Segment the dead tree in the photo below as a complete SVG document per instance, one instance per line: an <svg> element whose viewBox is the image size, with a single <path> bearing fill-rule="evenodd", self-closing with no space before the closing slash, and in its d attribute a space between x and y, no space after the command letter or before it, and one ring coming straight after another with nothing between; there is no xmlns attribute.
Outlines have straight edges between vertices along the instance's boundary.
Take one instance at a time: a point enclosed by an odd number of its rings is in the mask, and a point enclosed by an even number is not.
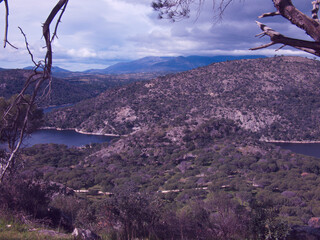
<svg viewBox="0 0 320 240"><path fill-rule="evenodd" d="M18 150L19 150L28 127L33 117L36 98L39 95L40 87L46 85L45 89L43 93L44 95L49 93L52 79L51 73L52 63L52 43L56 36L59 24L67 6L69 0L59 0L46 19L42 27L43 31L43 35L45 42L46 53L44 59L38 62L35 61L29 47L26 36L20 27L21 32L25 38L26 47L28 51L34 66L33 72L30 75L26 80L23 88L19 94L14 99L10 105L3 114L0 127L0 139L5 139L8 143L8 150L0 160L0 182L2 181L9 168L14 164ZM4 47L8 45L15 47L8 40L9 5L9 0L0 0L0 4L4 2L6 13L4 43ZM31 87L32 91L31 96L26 96L26 90ZM53 33L50 32L50 27L53 23L54 29Z"/></svg>
<svg viewBox="0 0 320 240"><path fill-rule="evenodd" d="M287 37L263 24L257 21L258 26L260 27L263 32L258 35L264 36L266 35L270 37L271 42L267 44L257 47L250 49L255 50L265 48L277 44L282 44L281 48L285 46L290 46L317 56L320 56L320 22L318 16L319 6L320 0L316 0L311 3L313 7L311 12L311 18L297 9L293 4L291 0L272 0L277 11L263 14L258 18L271 17L279 15L285 18L300 29L304 30L306 34L310 36L315 41L309 41L293 38Z"/></svg>
<svg viewBox="0 0 320 240"><path fill-rule="evenodd" d="M290 46L317 56L320 56L320 23L318 15L320 0L313 1L310 5L310 16L307 15L298 10L293 4L291 0L270 0L274 3L275 12L265 13L258 17L260 18L281 16L289 21L297 27L305 31L314 41L310 41L288 37L272 29L264 24L257 21L258 26L259 26L263 32L256 36L269 36L271 41L267 44L250 49L255 50L269 47L276 44L281 44L281 48L285 46ZM152 5L155 10L159 12L159 17L164 18L165 17L174 20L178 18L188 17L190 12L191 5L195 4L201 7L201 6L205 0L158 0L152 4ZM213 3L217 5L216 9L221 17L224 11L233 0L213 0Z"/></svg>

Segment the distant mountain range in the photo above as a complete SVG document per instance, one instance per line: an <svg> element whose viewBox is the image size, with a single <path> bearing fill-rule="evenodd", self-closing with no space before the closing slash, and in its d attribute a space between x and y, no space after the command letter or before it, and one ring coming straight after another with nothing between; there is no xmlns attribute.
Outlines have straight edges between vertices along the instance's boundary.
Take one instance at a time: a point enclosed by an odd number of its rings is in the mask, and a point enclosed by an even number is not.
<svg viewBox="0 0 320 240"><path fill-rule="evenodd" d="M94 97L107 89L123 85L128 84L134 81L141 81L154 78L156 75L151 73L145 74L133 74L111 75L104 75L81 73L76 73L56 67L54 69L52 87L50 97L40 102L41 107L45 107L51 105L61 105L75 103L85 99ZM29 67L24 69L0 69L0 97L10 98L11 96L20 92L27 78L32 72ZM29 88L25 93L30 94L32 88Z"/></svg>
<svg viewBox="0 0 320 240"><path fill-rule="evenodd" d="M69 73L72 72L63 68L57 67L52 67L52 72L55 73ZM23 70L33 70L34 68L34 66L30 66L23 68Z"/></svg>
<svg viewBox="0 0 320 240"><path fill-rule="evenodd" d="M222 55L220 56L193 56L163 57L159 56L153 57L146 57L139 59L131 61L125 62L120 62L116 64L110 66L104 69L91 69L76 73L97 74L121 74L144 73L173 73L191 70L192 69L205 66L217 62L221 62L244 59L251 59L264 58L267 56L261 55L244 55L236 56ZM52 74L58 77L63 77L66 75L75 73L71 71L60 67L52 67ZM35 67L31 66L26 67L22 70L31 70ZM0 71L7 70L0 68Z"/></svg>
<svg viewBox="0 0 320 240"><path fill-rule="evenodd" d="M40 103L42 107L50 105L60 105L70 103L75 103L85 99L93 97L97 95L102 91L106 89L110 86L116 85L118 83L115 81L104 81L104 79L96 79L92 78L92 82L88 80L89 81L79 81L77 78L73 79L63 79L54 77L52 82L52 86L50 97L43 100ZM9 98L13 95L19 93L23 87L28 76L32 74L31 70L21 69L7 69L5 70L1 70L0 81L0 96L2 97ZM26 90L26 94L31 94L32 87ZM42 87L41 91L44 89Z"/></svg>
<svg viewBox="0 0 320 240"><path fill-rule="evenodd" d="M215 62L221 62L233 60L248 59L264 58L267 56L259 55L243 55L241 56L214 56L210 57L204 56L191 56L185 57L181 56L177 57L146 57L136 60L128 62L118 63L107 68L103 69L95 69L84 71L87 73L112 74L138 73L161 72L168 73L185 71L204 66L208 65Z"/></svg>

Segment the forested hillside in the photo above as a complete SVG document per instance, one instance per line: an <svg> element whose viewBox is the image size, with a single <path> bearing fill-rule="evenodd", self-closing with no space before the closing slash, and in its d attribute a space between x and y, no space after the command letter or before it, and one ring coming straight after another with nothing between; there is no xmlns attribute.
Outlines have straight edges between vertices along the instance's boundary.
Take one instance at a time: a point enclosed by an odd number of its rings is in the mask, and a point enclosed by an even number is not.
<svg viewBox="0 0 320 240"><path fill-rule="evenodd" d="M233 120L242 128L258 133L261 138L284 140L318 140L320 135L320 97L319 93L320 87L320 74L318 70L320 63L317 61L299 57L277 57L261 59L233 61L215 64L185 72L158 78L147 82L138 82L127 86L104 92L96 98L81 103L71 108L55 112L49 115L47 119L47 125L62 128L77 128L88 132L117 134L121 135L130 133L148 126L152 123L159 123L170 124L177 121L186 123L192 121L202 122L212 117Z"/></svg>
<svg viewBox="0 0 320 240"><path fill-rule="evenodd" d="M290 225L306 225L312 217L320 216L318 184L320 180L320 165L318 159L293 153L270 144L260 142L258 136L239 127L230 120L211 119L202 123L195 122L152 125L129 136L116 139L109 145L99 145L78 149L69 149L64 146L52 145L37 145L24 151L22 156L25 160L25 174L39 176L44 179L65 184L74 189L87 189L94 194L99 190L116 194L120 189L125 195L145 193L149 196L156 196L161 200L164 208L158 217L170 210L173 218L179 219L181 211L186 211L186 217L195 224L201 224L203 220L200 215L188 215L195 211L194 204L201 206L210 202L212 197L216 198L222 194L230 203L227 210L224 205L218 210L214 207L201 210L213 214L217 211L233 211L229 207L241 208L256 202L262 204L263 208L271 207L273 216L272 224L276 224L274 228L280 228L280 223L286 223ZM239 216L233 216L231 212L226 212L221 221L232 221L236 224L249 226L254 223L242 223L241 220L246 214L238 212ZM228 232L229 236L234 236L238 234L249 237L251 233L248 229L243 232ZM201 234L210 234L210 229L206 227ZM123 201L116 196L115 201ZM211 221L219 221L216 217ZM256 231L261 231L256 225ZM177 223L181 227L188 227ZM166 217L165 221L171 221ZM167 225L166 231L170 231ZM192 234L192 231L185 234Z"/></svg>
<svg viewBox="0 0 320 240"><path fill-rule="evenodd" d="M39 94L42 98L38 100L39 107L46 107L52 105L61 105L65 104L76 103L82 100L95 97L96 96L107 89L128 84L132 82L150 79L159 75L151 73L145 74L141 73L131 74L109 75L90 74L84 73L79 73L64 71L58 71L53 74L54 76L52 83L50 94L43 99L43 94ZM8 98L15 94L18 94L21 90L28 76L32 73L31 70L12 69L10 70L2 70L0 77L0 97ZM27 93L31 93L32 87L27 89Z"/></svg>

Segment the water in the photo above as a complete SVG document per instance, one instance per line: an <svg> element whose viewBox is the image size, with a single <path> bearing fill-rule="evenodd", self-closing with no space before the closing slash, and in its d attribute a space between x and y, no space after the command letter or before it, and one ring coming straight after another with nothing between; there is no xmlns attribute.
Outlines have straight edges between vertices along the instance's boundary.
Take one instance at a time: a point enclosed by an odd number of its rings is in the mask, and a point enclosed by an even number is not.
<svg viewBox="0 0 320 240"><path fill-rule="evenodd" d="M319 158L320 158L320 143L303 143L305 144L299 143L277 143L276 145L281 147L281 148L290 150L293 152L305 155L312 156Z"/></svg>
<svg viewBox="0 0 320 240"><path fill-rule="evenodd" d="M54 110L55 109L65 108L66 107L72 106L75 104L67 104L63 105L55 106L45 108L43 109L43 113L48 113Z"/></svg>
<svg viewBox="0 0 320 240"><path fill-rule="evenodd" d="M114 137L94 135L81 134L76 132L72 130L65 130L61 131L55 130L38 130L34 132L23 141L23 147L30 147L36 144L51 143L60 144L64 144L68 146L69 147L76 146L76 147L80 146L84 146L88 144L95 143L99 143L108 142L115 138Z"/></svg>
<svg viewBox="0 0 320 240"><path fill-rule="evenodd" d="M72 130L65 130L61 131L55 130L38 130L33 133L26 139L24 140L23 145L24 147L28 147L32 146L36 144L47 143L64 144L69 147L76 146L83 146L87 144L93 143L97 143L110 142L114 137L94 135L81 134L76 132ZM281 147L281 148L290 150L293 152L297 153L316 157L320 159L320 143L307 143L303 144L295 143L277 143L276 145Z"/></svg>
<svg viewBox="0 0 320 240"><path fill-rule="evenodd" d="M50 143L61 144L67 145L68 147L77 146L75 147L84 146L93 143L97 143L110 142L114 137L107 136L91 135L84 134L78 133L72 130L65 130L61 131L55 130L38 130L34 132L23 141L23 147L29 147L38 144ZM304 144L292 143L277 143L276 145L281 147L281 148L290 150L293 152L297 153L316 157L320 159L320 143L308 143Z"/></svg>

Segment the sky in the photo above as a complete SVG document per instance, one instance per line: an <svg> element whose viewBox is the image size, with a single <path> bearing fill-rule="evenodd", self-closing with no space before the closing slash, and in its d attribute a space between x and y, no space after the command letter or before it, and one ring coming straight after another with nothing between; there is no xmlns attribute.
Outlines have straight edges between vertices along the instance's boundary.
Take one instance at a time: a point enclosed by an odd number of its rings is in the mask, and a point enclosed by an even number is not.
<svg viewBox="0 0 320 240"><path fill-rule="evenodd" d="M261 32L255 22L262 13L275 11L271 0L234 0L226 10L221 21L215 17L218 13L213 10L212 0L205 0L199 15L195 4L189 18L174 22L167 19L158 19L158 13L151 8L152 0L69 0L68 6L58 30L58 37L53 44L53 65L74 71L81 71L89 69L102 69L119 62L123 62L137 59L148 56L183 56L198 55L205 56L228 55L298 55L313 58L312 55L287 47L275 52L276 47L251 52L249 49L269 42L268 37L260 38L254 37ZM15 0L9 2L9 42L19 49L8 46L4 48L0 46L0 68L21 68L32 65L30 57L26 50L24 38L18 28L22 28L27 37L30 48L36 60L39 61L43 59L45 54L44 43L42 36L42 24L58 0ZM298 29L280 16L258 20L287 36L305 39L310 39L303 31ZM311 1L299 0L293 0L294 5L309 16L312 8ZM2 1L0 9L0 36L4 34L5 8Z"/></svg>

